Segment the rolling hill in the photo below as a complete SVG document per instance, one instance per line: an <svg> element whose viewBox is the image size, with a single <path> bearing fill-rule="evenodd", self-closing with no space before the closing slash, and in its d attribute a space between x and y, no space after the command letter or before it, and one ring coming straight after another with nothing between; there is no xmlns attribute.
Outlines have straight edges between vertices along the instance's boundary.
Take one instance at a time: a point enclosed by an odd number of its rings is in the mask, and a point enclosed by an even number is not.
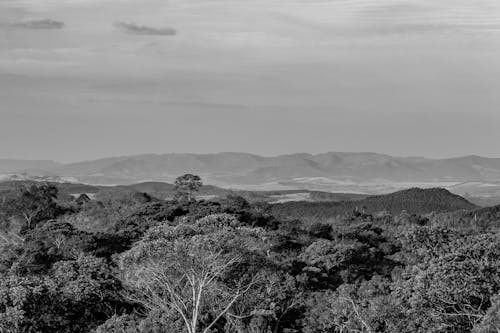
<svg viewBox="0 0 500 333"><path fill-rule="evenodd" d="M446 190L440 188L426 189L413 188L385 195L371 196L361 200L355 201L331 202L289 202L272 205L270 212L274 215L290 217L296 218L301 217L309 217L326 219L357 210L372 213L386 211L394 214L398 214L404 211L411 214L426 214L434 212L438 213L445 212L451 212L461 210L473 210L479 208L465 199Z"/></svg>
<svg viewBox="0 0 500 333"><path fill-rule="evenodd" d="M475 156L470 156L451 159L431 159L408 157L396 157L372 153L329 153L313 155L307 154L282 155L274 157L265 157L242 153L222 153L218 154L180 154L146 155L112 158L88 162L78 163L49 168L50 171L63 176L87 177L98 176L138 180L150 178L174 177L180 174L188 172L205 175L211 179L234 183L244 183L253 184L270 181L290 180L299 177L337 177L361 181L365 180L382 179L393 181L414 181L419 182L430 181L468 181L472 180L487 181L500 179L500 158L486 158Z"/></svg>
<svg viewBox="0 0 500 333"><path fill-rule="evenodd" d="M366 195L343 193L336 193L316 191L296 190L258 191L234 190L230 190L211 185L203 185L197 195L197 199L211 199L217 197L225 197L229 195L236 195L241 196L250 202L269 202L308 201L333 201L360 200L366 198ZM175 189L173 184L160 182L145 182L127 185L108 186L61 182L52 182L48 181L43 183L50 183L58 187L60 195L60 199L72 197L77 197L82 193L94 198L99 194L105 193L107 197L119 196L125 194L138 194L145 193L155 198L162 200L168 200L173 198L175 193ZM14 190L22 186L39 183L38 181L26 180L10 180L0 182L0 194Z"/></svg>
<svg viewBox="0 0 500 333"><path fill-rule="evenodd" d="M110 185L127 185L143 182L172 182L178 176L185 173L195 173L200 175L205 183L233 189L270 190L314 190L328 192L371 194L384 194L413 187L431 188L436 187L443 187L457 194L469 196L493 196L500 197L500 158L488 158L476 156L468 156L445 159L432 159L420 157L397 157L374 153L356 153L334 152L315 154L302 153L267 157L252 154L227 152L212 154L150 154L115 157L69 164L62 164L50 161L36 161L0 160L0 173L5 178L12 174L31 173L38 176L59 177L64 181L70 179L79 183Z"/></svg>

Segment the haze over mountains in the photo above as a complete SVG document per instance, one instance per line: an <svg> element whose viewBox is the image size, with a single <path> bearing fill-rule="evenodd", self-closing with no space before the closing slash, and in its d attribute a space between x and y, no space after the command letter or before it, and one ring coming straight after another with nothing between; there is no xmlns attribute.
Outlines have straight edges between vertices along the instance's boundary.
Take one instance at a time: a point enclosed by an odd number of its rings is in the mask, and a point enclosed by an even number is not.
<svg viewBox="0 0 500 333"><path fill-rule="evenodd" d="M58 178L92 184L129 184L145 181L161 181L170 182L179 175L187 172L201 175L205 183L226 187L249 189L310 189L337 192L354 192L374 194L391 192L395 190L413 187L445 187L456 193L483 196L500 196L500 158L488 158L477 156L468 156L445 159L431 159L420 157L397 157L374 153L357 153L333 152L317 154L302 153L269 157L245 153L228 152L211 154L150 154L131 156L114 157L68 164L64 164L51 161L29 161L0 159L0 171L4 179L24 173L28 175Z"/></svg>

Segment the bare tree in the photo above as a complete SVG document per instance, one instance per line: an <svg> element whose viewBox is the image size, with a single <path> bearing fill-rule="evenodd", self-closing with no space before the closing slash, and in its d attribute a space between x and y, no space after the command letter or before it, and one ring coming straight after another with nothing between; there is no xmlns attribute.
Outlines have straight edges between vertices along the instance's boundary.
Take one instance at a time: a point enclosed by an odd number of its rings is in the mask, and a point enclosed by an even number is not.
<svg viewBox="0 0 500 333"><path fill-rule="evenodd" d="M259 281L259 277L253 276L241 276L237 279L226 279L225 275L239 266L244 258L236 252L226 251L217 239L211 235L204 235L185 239L167 240L163 242L157 240L141 242L122 257L120 263L124 276L123 280L125 284L133 288L132 298L150 310L174 310L182 319L188 333L207 333L221 318L227 314L235 302L255 286ZM210 313L211 321L200 327L200 315Z"/></svg>

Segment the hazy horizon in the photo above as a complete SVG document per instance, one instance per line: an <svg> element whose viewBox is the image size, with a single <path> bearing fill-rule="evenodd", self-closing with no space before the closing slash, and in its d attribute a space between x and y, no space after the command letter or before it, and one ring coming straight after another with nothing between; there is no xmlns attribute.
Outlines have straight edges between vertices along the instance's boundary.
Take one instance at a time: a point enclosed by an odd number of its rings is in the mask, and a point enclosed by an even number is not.
<svg viewBox="0 0 500 333"><path fill-rule="evenodd" d="M330 154L373 154L384 155L396 158L422 158L430 160L439 160L454 159L466 157L476 157L494 159L500 159L500 156L489 156L474 154L457 155L447 156L434 156L412 155L401 155L370 151L333 151L316 152L288 152L276 154L260 154L252 152L238 151L201 152L145 152L132 154L112 155L98 156L82 160L61 160L47 157L47 158L38 159L28 158L20 158L5 156L0 156L0 160L37 161L35 160L44 161L49 161L64 164L69 164L93 161L110 158L155 155L159 156L172 154L175 155L206 155L229 154L246 154L264 157L272 157L293 155L308 154L313 155Z"/></svg>
<svg viewBox="0 0 500 333"><path fill-rule="evenodd" d="M100 0L53 0L45 2L30 0L3 0L0 5L0 156L5 158L50 159L65 162L150 152L188 152L245 151L268 156L295 152L370 151L399 156L450 157L464 155L499 156L500 122L500 2L492 0L355 0L314 0L305 2L296 0Z"/></svg>

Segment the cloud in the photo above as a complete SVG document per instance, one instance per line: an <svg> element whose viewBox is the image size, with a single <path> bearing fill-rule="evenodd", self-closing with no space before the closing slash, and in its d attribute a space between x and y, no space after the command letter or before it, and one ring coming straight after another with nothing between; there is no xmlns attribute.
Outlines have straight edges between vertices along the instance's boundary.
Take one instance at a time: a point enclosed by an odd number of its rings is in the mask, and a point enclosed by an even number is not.
<svg viewBox="0 0 500 333"><path fill-rule="evenodd" d="M15 26L23 28L32 29L60 29L64 28L64 22L48 19L40 19L38 20L30 20L22 22L16 23Z"/></svg>
<svg viewBox="0 0 500 333"><path fill-rule="evenodd" d="M172 36L176 35L176 30L171 27L152 27L125 22L115 22L114 25L115 27L125 33L133 34L146 35Z"/></svg>

